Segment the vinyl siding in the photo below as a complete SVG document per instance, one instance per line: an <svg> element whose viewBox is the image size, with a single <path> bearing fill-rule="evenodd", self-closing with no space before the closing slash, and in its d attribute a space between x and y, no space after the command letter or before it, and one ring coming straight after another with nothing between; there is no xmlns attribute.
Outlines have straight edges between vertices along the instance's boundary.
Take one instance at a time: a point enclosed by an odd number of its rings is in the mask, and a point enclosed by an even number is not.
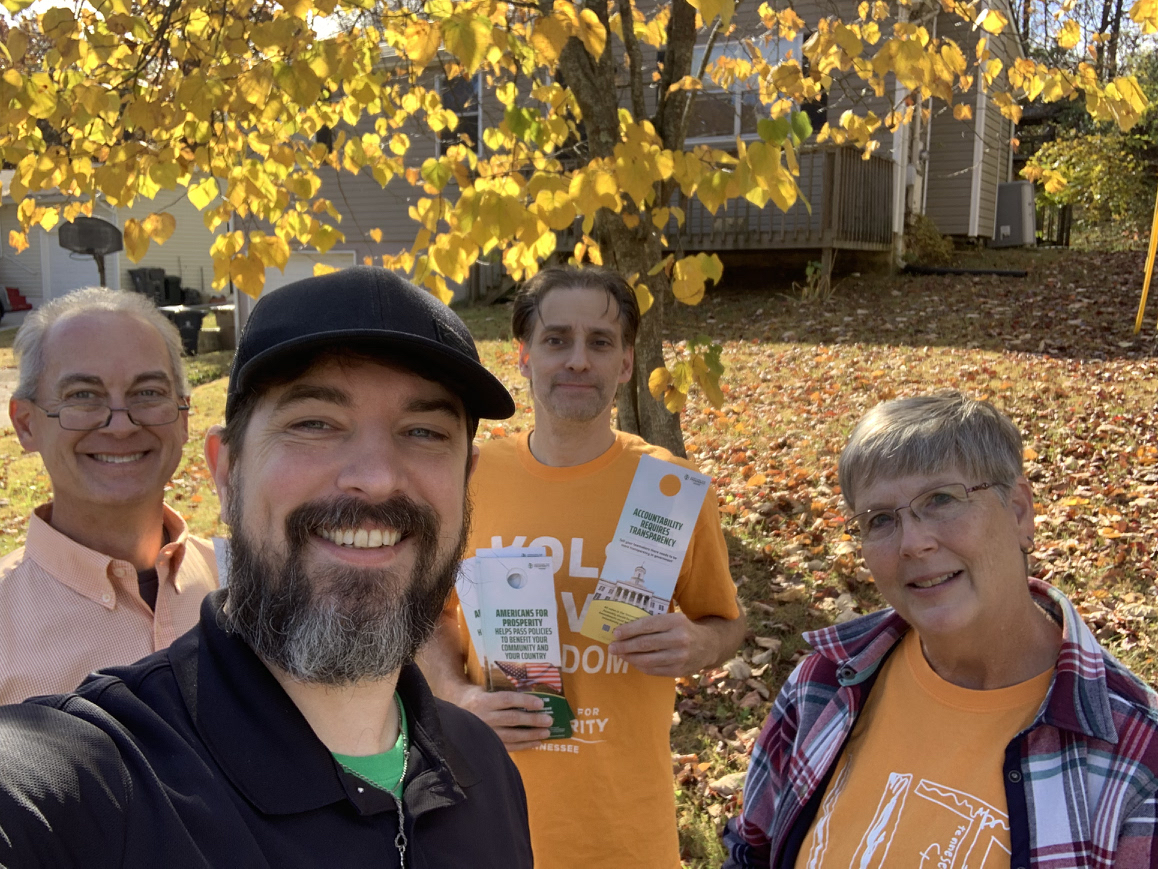
<svg viewBox="0 0 1158 869"><path fill-rule="evenodd" d="M967 235L969 230L975 136L973 121L960 121L953 117L952 110L940 104L934 110L928 141L928 153L927 186L925 214L933 221L942 234ZM976 93L970 103L976 113Z"/></svg>
<svg viewBox="0 0 1158 869"><path fill-rule="evenodd" d="M1008 180L1012 130L1012 122L1002 115L997 105L990 101L985 119L984 146L978 228L978 237L988 239L994 236L998 185ZM1013 63L1017 55L1016 37L1012 34L1012 26L991 41L990 47L995 56L1001 59L1006 67ZM1008 90L1008 82L1004 70L994 83L991 90L997 92Z"/></svg>
<svg viewBox="0 0 1158 869"><path fill-rule="evenodd" d="M336 225L346 238L333 246L330 251L352 251L358 264L368 261L381 265L381 256L396 254L413 245L419 226L409 215L409 210L419 199L427 196L420 187L412 186L403 178L394 178L383 188L367 168L356 174L325 167L318 171L322 184L319 195L330 200L342 218ZM386 139L396 131L409 136L410 146L404 158L405 166L416 167L437 154L437 134L411 119L401 129L388 133ZM355 128L342 128L350 138L374 131L377 116L363 115ZM430 71L421 78L424 87L434 87L437 81L436 75ZM370 234L374 230L381 230L382 240L376 243ZM332 218L322 218L331 223Z"/></svg>
<svg viewBox="0 0 1158 869"><path fill-rule="evenodd" d="M35 306L40 304L43 298L41 290L41 247L48 239L47 233L38 228L28 234L29 248L19 254L9 244L8 235L10 231L19 228L16 205L5 203L0 208L0 286L17 288ZM5 307L8 301L5 294Z"/></svg>
<svg viewBox="0 0 1158 869"><path fill-rule="evenodd" d="M953 118L952 109L939 100L933 100L933 116L928 148L929 156L925 213L945 235L968 235L970 231L970 211L975 171L980 173L977 233L980 238L991 238L995 214L997 184L1007 178L1009 170L1009 143L1013 127L991 101L981 95L975 86L969 94L959 96L958 101L972 107L973 118L965 122ZM937 20L937 36L954 40L968 59L974 59L980 31L974 31L968 23L951 13L942 13ZM1017 56L1016 40L1004 35L990 41L989 48L1007 67ZM1003 90L1006 86L1004 72L990 90ZM974 166L978 136L982 139L980 161ZM984 129L977 128L982 113L984 117ZM986 103L984 112L980 112L982 101Z"/></svg>
<svg viewBox="0 0 1158 869"><path fill-rule="evenodd" d="M154 200L138 200L132 207L119 209L118 222L122 227L127 219L145 220L150 213L170 213L176 220L176 228L172 236L161 246L153 242L140 262L134 263L122 252L119 257L121 289L134 288L128 269L147 268L163 268L167 275L180 275L183 288L198 290L205 301L212 294L213 266L210 251L214 237L229 230L226 223L219 227L216 232L210 232L205 226L202 215L180 191L161 191Z"/></svg>

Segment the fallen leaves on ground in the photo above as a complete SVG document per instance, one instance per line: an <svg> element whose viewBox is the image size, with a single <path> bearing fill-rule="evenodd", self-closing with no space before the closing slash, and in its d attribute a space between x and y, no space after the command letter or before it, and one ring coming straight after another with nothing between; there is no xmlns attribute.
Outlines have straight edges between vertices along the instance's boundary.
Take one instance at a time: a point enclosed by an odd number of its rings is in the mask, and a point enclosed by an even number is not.
<svg viewBox="0 0 1158 869"><path fill-rule="evenodd" d="M748 607L751 632L738 658L753 667L751 677L739 680L735 665L681 681L673 750L697 758L680 766L681 805L700 821L683 824L684 855L691 865L709 865L716 856L702 829L717 832L743 799L734 788L713 786L746 767L753 729L763 721L783 680L804 653L800 631L849 619L883 605L853 541L846 533L836 469L838 455L853 426L870 407L885 399L951 388L991 400L1018 423L1025 442L1026 472L1034 487L1038 510L1032 572L1067 591L1101 642L1152 685L1158 682L1155 648L1158 643L1158 550L1154 533L1158 512L1158 368L1154 327L1158 303L1151 302L1144 334L1131 334L1145 266L1141 254L1016 253L1011 258L1030 272L1026 279L985 276L849 278L833 301L817 307L754 286L729 288L713 295L700 308L676 310L667 330L672 337L702 330L725 345L725 403L717 410L699 398L690 402L683 418L689 456L716 480L740 595Z"/></svg>
<svg viewBox="0 0 1158 869"><path fill-rule="evenodd" d="M696 307L667 309L665 327L673 340L702 334L725 345L725 403L716 410L694 392L682 416L689 457L715 478L738 592L747 609L750 633L741 650L720 668L678 681L672 737L683 855L688 866L719 865L718 831L739 809L748 754L781 684L807 650L800 632L855 617L883 605L853 541L846 535L835 462L852 427L869 408L885 399L951 388L989 399L1009 413L1023 433L1027 474L1034 487L1038 512L1032 570L1068 593L1101 642L1152 685L1158 683L1158 617L1156 521L1158 517L1158 296L1152 295L1142 336L1131 334L1145 265L1141 254L1004 251L962 257L964 264L1029 269L1026 279L986 276L844 278L834 299L821 305L803 304L767 280L789 287L795 274L725 272L725 285ZM186 461L172 482L169 496L199 534L219 532L216 497L197 444L223 407L224 379L197 388ZM525 429L533 418L529 393L518 371L505 308L463 310L485 362L510 386L519 410L513 419L480 428L481 438L509 437ZM28 508L48 496L47 479L10 433L0 447L0 486L11 503L0 503L0 550L20 545Z"/></svg>

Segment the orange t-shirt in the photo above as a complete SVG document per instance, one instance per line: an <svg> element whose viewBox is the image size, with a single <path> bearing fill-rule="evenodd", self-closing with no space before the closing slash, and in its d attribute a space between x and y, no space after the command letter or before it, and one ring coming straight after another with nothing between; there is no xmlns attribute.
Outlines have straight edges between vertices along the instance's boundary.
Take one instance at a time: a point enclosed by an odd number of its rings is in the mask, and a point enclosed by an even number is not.
<svg viewBox="0 0 1158 869"><path fill-rule="evenodd" d="M614 445L597 459L576 467L551 467L538 463L527 448L528 435L485 443L472 485L474 507L468 556L485 547L542 546L553 561L565 694L575 716L572 739L547 741L538 749L511 753L526 787L535 862L548 869L614 869L675 869L680 866L671 760L670 729L675 693L674 679L645 675L607 653L607 645L581 635L579 631L642 453L692 467L634 436L618 432ZM719 523L717 497L712 488L702 506L674 593L677 605L691 620L707 616L738 617L734 585L728 570L727 551ZM484 681L476 655L468 655L468 675L478 685ZM459 613L464 649L470 641Z"/></svg>
<svg viewBox="0 0 1158 869"><path fill-rule="evenodd" d="M1010 831L1002 771L1006 745L1032 722L1047 693L1053 673L1051 669L1023 683L1000 689L979 691L962 688L938 677L924 657L916 631L910 631L884 666L843 751L811 829L797 857L796 869L816 869L888 867L923 869L967 866L973 869L1009 869Z"/></svg>

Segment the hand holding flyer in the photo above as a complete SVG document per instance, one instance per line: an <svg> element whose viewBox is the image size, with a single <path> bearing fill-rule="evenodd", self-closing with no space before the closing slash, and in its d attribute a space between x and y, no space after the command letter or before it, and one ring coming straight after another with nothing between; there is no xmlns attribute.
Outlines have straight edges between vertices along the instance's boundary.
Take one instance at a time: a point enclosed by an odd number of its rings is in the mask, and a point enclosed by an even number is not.
<svg viewBox="0 0 1158 869"><path fill-rule="evenodd" d="M486 674L488 690L515 691L534 694L544 700L544 711L552 713L551 738L570 738L573 715L563 691L558 624L552 565L544 550L493 550L479 549L475 557L464 561L458 580L458 593L472 641Z"/></svg>
<svg viewBox="0 0 1158 869"><path fill-rule="evenodd" d="M643 456L640 460L601 573L599 582L581 629L582 635L604 642L612 642L615 627L643 617L667 612L699 512L709 488L710 477L650 456Z"/></svg>

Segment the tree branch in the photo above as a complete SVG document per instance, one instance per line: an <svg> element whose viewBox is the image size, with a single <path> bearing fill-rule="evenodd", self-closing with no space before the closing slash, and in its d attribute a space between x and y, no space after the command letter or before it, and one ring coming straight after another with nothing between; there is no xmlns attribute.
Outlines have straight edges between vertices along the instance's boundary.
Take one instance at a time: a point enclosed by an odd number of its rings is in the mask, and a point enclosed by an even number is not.
<svg viewBox="0 0 1158 869"><path fill-rule="evenodd" d="M673 148L682 147L682 139L677 140L679 125L687 98L688 91L669 92L671 85L689 74L694 50L696 33L695 24L696 10L685 0L673 0L672 11L667 30L667 47L660 79L654 123L666 147Z"/></svg>
<svg viewBox="0 0 1158 869"><path fill-rule="evenodd" d="M710 60L712 51L717 40L722 22L718 17L714 23L704 50L699 69L694 74L695 78L702 80ZM687 129L697 92L690 91L683 107L678 128L678 139L681 148L686 137ZM737 2L737 9L741 3Z"/></svg>
<svg viewBox="0 0 1158 869"><path fill-rule="evenodd" d="M641 53L638 42L635 37L634 30L633 8L631 0L618 0L618 4L621 21L621 28L629 65L629 75L633 116L638 120L644 117L646 113L643 85L643 65Z"/></svg>

